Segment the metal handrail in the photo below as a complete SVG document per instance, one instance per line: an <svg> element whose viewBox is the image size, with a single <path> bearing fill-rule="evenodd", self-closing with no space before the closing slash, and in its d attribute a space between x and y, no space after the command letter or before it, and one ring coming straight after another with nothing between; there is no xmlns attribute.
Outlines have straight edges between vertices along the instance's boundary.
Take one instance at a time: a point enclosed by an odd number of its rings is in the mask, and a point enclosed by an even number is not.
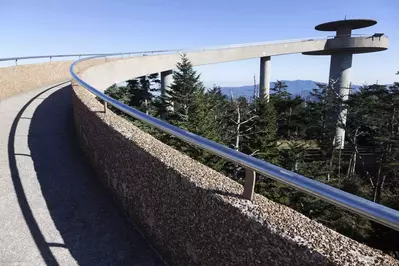
<svg viewBox="0 0 399 266"><path fill-rule="evenodd" d="M16 57L0 58L0 61L11 61L29 59L33 59L50 58L54 58L69 57L73 57L80 56L78 57L85 56L94 56L101 55L100 53L98 54L74 54L56 55L48 55L32 56Z"/></svg>
<svg viewBox="0 0 399 266"><path fill-rule="evenodd" d="M74 80L103 101L105 105L110 104L119 110L166 133L197 147L246 168L246 173L256 172L277 181L337 206L345 209L396 230L399 231L399 211L384 206L352 194L343 191L325 184L290 171L217 143L187 131L139 111L120 102L101 92L81 79L74 71L75 66L82 61L101 57L103 56L96 56L94 57L81 59L74 62L70 67L70 72ZM249 181L253 184L248 185L253 187L254 180ZM244 188L244 192L248 181L247 179ZM113 54L116 56L121 54Z"/></svg>
<svg viewBox="0 0 399 266"><path fill-rule="evenodd" d="M194 48L175 50L178 51L182 52L197 51L205 51L223 49L239 48L244 47L261 46L259 45L276 44L287 43L305 41L311 41L331 39L345 37L369 37L373 35L374 34L348 34L344 35L336 35L312 37L295 39L282 40L259 42L240 44L227 45L210 47L202 48ZM384 34L383 36L387 37L388 36Z"/></svg>
<svg viewBox="0 0 399 266"><path fill-rule="evenodd" d="M53 55L48 55L32 56L16 57L0 58L0 62L3 61L14 61L30 59L36 59L49 58L50 60L53 58L74 57L83 57L104 56L113 56L117 54L113 53L99 53L97 54L73 54ZM175 51L176 50L161 50L157 51L153 51L133 52L127 52L119 53L116 55L128 55L144 53L162 53L166 52Z"/></svg>
<svg viewBox="0 0 399 266"><path fill-rule="evenodd" d="M201 48L195 48L175 49L163 50L147 51L133 52L111 53L84 54L71 54L51 55L29 56L20 57L16 57L0 58L0 62L3 61L14 61L30 59L35 59L50 58L50 61L52 58L75 57L83 57L104 56L127 55L147 54L164 53L188 52L191 51L204 51L221 49L225 49L256 46L260 45L286 43L302 41L310 41L319 40L330 39L338 37L368 37L374 34L349 34L347 35L340 35L336 36L332 35L330 36L316 37L312 37L296 39L283 40L260 42L248 43L242 44L224 45L211 47ZM384 34L383 36L388 36Z"/></svg>

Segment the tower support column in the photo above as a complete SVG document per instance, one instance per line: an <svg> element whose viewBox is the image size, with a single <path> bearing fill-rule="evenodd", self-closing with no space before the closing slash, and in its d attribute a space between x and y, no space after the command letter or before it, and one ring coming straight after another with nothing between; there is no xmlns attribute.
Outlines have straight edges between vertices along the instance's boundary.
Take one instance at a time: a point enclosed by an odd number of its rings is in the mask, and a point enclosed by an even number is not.
<svg viewBox="0 0 399 266"><path fill-rule="evenodd" d="M340 52L342 53L332 54L331 57L330 67L329 82L330 86L334 89L335 93L340 96L343 101L347 100L349 95L351 82L350 81L350 70L352 66L352 53L344 53ZM337 114L334 115L336 121L334 121L336 124L336 132L334 140L334 145L339 149L344 149L345 130L339 126L339 124L346 125L347 109L341 105Z"/></svg>
<svg viewBox="0 0 399 266"><path fill-rule="evenodd" d="M166 98L167 92L170 88L170 87L173 82L173 72L172 70L168 70L160 73L161 79L161 95L164 100ZM173 106L174 105L166 107L169 108L166 110L170 111L173 111ZM165 116L165 114L161 115L164 116Z"/></svg>
<svg viewBox="0 0 399 266"><path fill-rule="evenodd" d="M164 96L166 95L167 91L172 83L173 83L173 72L172 70L169 70L161 72L161 95Z"/></svg>
<svg viewBox="0 0 399 266"><path fill-rule="evenodd" d="M269 99L270 89L270 81L271 61L271 57L269 56L265 56L267 57L261 57L260 60L260 73L259 92L259 97L261 98L265 98Z"/></svg>

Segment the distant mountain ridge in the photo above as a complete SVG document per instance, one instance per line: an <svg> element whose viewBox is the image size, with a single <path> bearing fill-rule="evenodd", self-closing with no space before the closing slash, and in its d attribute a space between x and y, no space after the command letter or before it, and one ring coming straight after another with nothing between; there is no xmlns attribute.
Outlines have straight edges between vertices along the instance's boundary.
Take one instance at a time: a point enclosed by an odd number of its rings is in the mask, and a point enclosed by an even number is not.
<svg viewBox="0 0 399 266"><path fill-rule="evenodd" d="M326 84L324 83L311 80L283 80L287 86L287 91L294 96L308 97L313 89L317 87L316 83ZM222 87L222 93L226 95L230 96L230 89L233 93L234 97L244 96L245 97L253 97L254 91L254 85L246 85L248 86L230 87ZM353 89L357 89L361 86L357 85L352 85ZM270 88L274 87L274 82L270 82ZM258 83L257 85L258 89L259 87Z"/></svg>

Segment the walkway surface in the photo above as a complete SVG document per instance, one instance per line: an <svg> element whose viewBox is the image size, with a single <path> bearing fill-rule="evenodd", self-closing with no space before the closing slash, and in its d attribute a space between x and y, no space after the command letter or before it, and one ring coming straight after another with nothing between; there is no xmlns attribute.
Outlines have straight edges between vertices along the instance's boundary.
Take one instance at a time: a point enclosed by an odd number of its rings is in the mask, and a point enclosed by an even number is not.
<svg viewBox="0 0 399 266"><path fill-rule="evenodd" d="M118 210L89 167L78 146L74 129L71 101L71 85L65 85L36 90L0 101L0 265L163 265L160 259L147 243Z"/></svg>

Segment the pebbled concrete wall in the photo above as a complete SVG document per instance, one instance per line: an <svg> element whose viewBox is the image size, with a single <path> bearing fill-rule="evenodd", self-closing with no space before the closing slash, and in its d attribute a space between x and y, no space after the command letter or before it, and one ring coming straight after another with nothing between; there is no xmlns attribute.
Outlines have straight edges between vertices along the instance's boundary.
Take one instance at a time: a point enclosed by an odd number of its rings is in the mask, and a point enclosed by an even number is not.
<svg viewBox="0 0 399 266"><path fill-rule="evenodd" d="M0 69L0 100L17 94L49 85L65 81L70 79L69 68L71 61L61 61L57 62L52 62L5 67Z"/></svg>
<svg viewBox="0 0 399 266"><path fill-rule="evenodd" d="M81 145L101 180L109 189L123 208L126 214L137 224L158 250L171 265L398 265L397 261L386 255L339 234L315 222L287 207L274 203L259 195L255 195L254 201L250 202L240 197L243 189L241 185L173 149L140 130L129 122L109 111L104 115L102 105L85 89L74 85L73 104L75 122Z"/></svg>
<svg viewBox="0 0 399 266"><path fill-rule="evenodd" d="M73 61L58 61L54 62L51 62L32 64L13 66L0 68L0 100L15 95L42 87L59 83L71 79L69 68ZM106 61L102 58L81 62L77 67L78 72L86 70L86 69L95 65L104 63ZM106 60L109 62L119 60L119 58L111 58Z"/></svg>

